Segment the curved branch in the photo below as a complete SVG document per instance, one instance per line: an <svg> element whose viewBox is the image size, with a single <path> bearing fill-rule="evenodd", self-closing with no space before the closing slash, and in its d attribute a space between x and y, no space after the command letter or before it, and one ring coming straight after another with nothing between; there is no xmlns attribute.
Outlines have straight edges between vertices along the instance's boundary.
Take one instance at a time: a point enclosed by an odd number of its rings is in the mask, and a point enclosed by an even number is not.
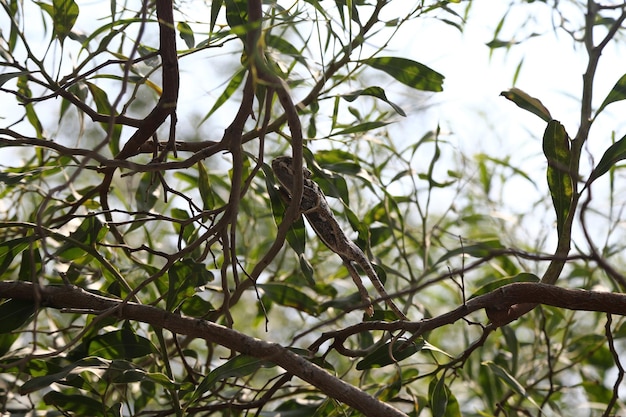
<svg viewBox="0 0 626 417"><path fill-rule="evenodd" d="M474 298L453 310L439 316L415 322L406 322L402 321L388 322L373 321L360 323L340 330L325 333L308 348L312 351L317 351L322 344L330 339L335 339L335 343L342 343L349 337L361 332L377 330L392 331L404 330L413 333L411 340L429 331L451 324L473 312L484 308L493 326L498 327L505 325L512 321L512 310L519 312L523 308L529 308L526 312L540 304L572 310L591 311L601 312L626 316L626 293L614 293L562 288L550 284L538 283L513 283L499 288L491 292Z"/></svg>
<svg viewBox="0 0 626 417"><path fill-rule="evenodd" d="M118 310L112 314L121 320L134 320L169 330L175 333L203 339L208 342L218 344L246 355L272 362L294 375L318 388L327 395L350 406L368 416L407 417L404 413L330 374L311 362L280 345L251 337L232 329L205 320L183 317L152 306L138 304L100 296L74 286L34 286L31 282L0 281L0 298L11 298L32 301L38 296L40 305L48 308L82 310L96 315L104 311Z"/></svg>

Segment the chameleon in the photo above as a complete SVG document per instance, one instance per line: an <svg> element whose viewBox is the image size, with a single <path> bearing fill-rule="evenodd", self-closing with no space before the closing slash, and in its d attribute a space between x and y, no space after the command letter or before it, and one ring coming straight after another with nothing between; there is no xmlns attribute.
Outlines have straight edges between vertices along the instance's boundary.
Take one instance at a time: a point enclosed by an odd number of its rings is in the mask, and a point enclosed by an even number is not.
<svg viewBox="0 0 626 417"><path fill-rule="evenodd" d="M312 174L309 169L304 168L302 173L296 174L293 169L293 159L287 155L275 158L272 162L272 170L281 187L281 191L287 201L290 201L290 194L293 187L294 178L298 175L303 176L303 192L300 204L300 213L303 214L318 237L330 250L338 255L342 260L359 291L361 297L366 306L366 313L371 317L373 313L373 307L368 293L363 284L359 274L353 264L357 264L363 270L387 305L396 315L400 320L409 320L407 316L403 313L389 296L372 265L361 249L350 239L346 236L330 208L324 194L316 183L311 178Z"/></svg>

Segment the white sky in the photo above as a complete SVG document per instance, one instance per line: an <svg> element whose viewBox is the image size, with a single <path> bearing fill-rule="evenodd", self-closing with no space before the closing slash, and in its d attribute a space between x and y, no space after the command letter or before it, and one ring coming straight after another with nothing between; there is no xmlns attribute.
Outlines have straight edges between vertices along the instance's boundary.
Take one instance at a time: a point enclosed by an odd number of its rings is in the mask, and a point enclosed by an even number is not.
<svg viewBox="0 0 626 417"><path fill-rule="evenodd" d="M552 31L553 15L549 6L537 1L512 10L499 39L522 38L535 30L545 34L526 41L507 52L503 49L494 51L490 60L486 43L492 40L495 27L507 9L508 2L475 0L464 33L433 18L414 20L400 30L384 55L405 56L425 64L445 75L444 92L431 95L425 108L421 102L412 107L405 94L387 76L382 87L389 88L388 98L404 107L409 115L391 128L399 138L415 139L440 124L448 139L463 153L470 154L481 152L497 157L512 155L511 164L534 173L538 183L544 184L545 161L542 156L541 140L546 123L498 95L511 87L516 65L525 60L516 86L543 101L556 119L562 121L571 136L575 134L578 124L582 75L586 63L584 49L574 44L566 34ZM223 87L215 84L215 78L203 70L198 74L186 64L190 58L184 58L181 62L182 73L179 131L193 128L198 116L206 113ZM616 103L608 107L593 128L590 148L596 162L609 145L612 130L619 139L625 132L622 114L626 114L626 104ZM625 62L619 58L624 46L617 50L610 45L603 54L596 78L594 105L596 109L613 85L626 71ZM76 28L87 33L93 25L93 19L109 13L109 2L91 1L77 1L82 11ZM529 184L522 182L506 198L508 205L522 211L532 203L525 194L538 192ZM560 2L564 18L572 22L582 17L569 2ZM217 122L201 126L208 139L215 140L222 136ZM35 17L27 16L34 23L27 28L42 33L38 8L29 2L24 2L36 11ZM0 164L17 163L12 155L3 150L0 154ZM391 5L399 9L414 3L395 1ZM225 109L222 129L229 121L230 109ZM520 30L520 25L529 15L533 22ZM211 66L217 71L222 68L218 58ZM224 62L232 61L232 55L224 51ZM6 116L11 107L5 105L0 116ZM387 15L396 13L392 7L387 7ZM201 58L200 65L206 65L206 58ZM464 7L450 6L461 12ZM56 117L48 123L54 127ZM0 27L8 27L1 20Z"/></svg>

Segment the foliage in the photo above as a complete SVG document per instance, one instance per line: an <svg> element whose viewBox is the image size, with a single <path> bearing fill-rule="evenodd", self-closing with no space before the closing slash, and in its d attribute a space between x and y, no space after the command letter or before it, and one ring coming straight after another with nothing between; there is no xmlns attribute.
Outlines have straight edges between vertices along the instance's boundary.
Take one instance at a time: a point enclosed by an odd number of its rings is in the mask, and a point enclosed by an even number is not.
<svg viewBox="0 0 626 417"><path fill-rule="evenodd" d="M619 390L623 376L624 300L622 209L619 184L626 137L615 140L587 167L596 146L587 140L600 117L626 98L624 74L603 98L594 93L595 74L604 48L619 41L626 14L625 4L538 2L557 24L551 29L580 47L588 60L579 101L580 125L573 133L552 116L561 113L517 87L502 92L502 96L542 120L545 129L537 134L545 181L536 182L534 172L494 153L463 154L448 135L436 123L405 142L393 138L394 126L417 114L409 104L444 90L445 72L414 57L398 56L386 46L408 26L432 19L462 33L467 22L491 18L472 15L473 2L361 0L269 2L234 0L199 2L103 2L1 0L0 91L5 108L0 130L3 164L0 174L0 395L2 412L48 415L313 415L567 415L624 413ZM309 168L345 230L372 260L384 286L411 321L398 321L378 297L373 318L368 318L341 258L328 250L305 223L295 203L284 202L271 169L271 159L288 153ZM492 214L506 202L501 191L521 180L534 184L537 208L521 214L526 222L544 225L540 208L548 206L553 224L529 238L520 225ZM547 35L545 26L526 35L534 20L518 18L536 2L517 1L495 26L490 52L508 51L533 38ZM506 40L505 27L521 35ZM297 181L291 198L298 201Z"/></svg>

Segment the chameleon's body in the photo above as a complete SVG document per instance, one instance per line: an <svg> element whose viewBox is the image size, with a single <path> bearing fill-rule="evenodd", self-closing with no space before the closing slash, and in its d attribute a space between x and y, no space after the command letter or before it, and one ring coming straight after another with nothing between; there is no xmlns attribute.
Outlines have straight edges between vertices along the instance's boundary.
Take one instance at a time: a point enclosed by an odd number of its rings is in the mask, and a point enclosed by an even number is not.
<svg viewBox="0 0 626 417"><path fill-rule="evenodd" d="M294 173L291 157L283 156L272 160L272 169L285 194L289 197L292 189L295 176L299 175L303 177L303 193L300 205L300 210L323 243L332 251L339 255L348 270L356 285L364 302L368 305L367 311L370 316L374 313L371 301L358 273L352 263L354 262L362 268L378 292L384 299L389 308L402 320L409 320L396 305L386 292L373 267L361 249L346 236L333 214L322 191L316 183L310 179L311 173L308 169L304 168L303 172L299 174Z"/></svg>

